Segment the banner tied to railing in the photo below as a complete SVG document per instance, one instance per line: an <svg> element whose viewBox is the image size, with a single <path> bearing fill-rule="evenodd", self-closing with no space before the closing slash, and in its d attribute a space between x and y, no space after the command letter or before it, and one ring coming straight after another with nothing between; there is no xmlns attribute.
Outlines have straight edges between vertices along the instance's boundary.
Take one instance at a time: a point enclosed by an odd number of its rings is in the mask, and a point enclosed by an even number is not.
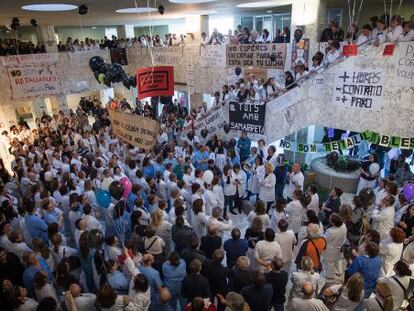
<svg viewBox="0 0 414 311"><path fill-rule="evenodd" d="M362 141L363 141L384 147L389 147L405 149L414 149L414 137L401 137L389 135L385 135L367 130L365 131L337 141L333 141L324 143L308 144L299 143L286 140L280 140L280 147L291 151L303 153L330 152L350 149L354 147Z"/></svg>

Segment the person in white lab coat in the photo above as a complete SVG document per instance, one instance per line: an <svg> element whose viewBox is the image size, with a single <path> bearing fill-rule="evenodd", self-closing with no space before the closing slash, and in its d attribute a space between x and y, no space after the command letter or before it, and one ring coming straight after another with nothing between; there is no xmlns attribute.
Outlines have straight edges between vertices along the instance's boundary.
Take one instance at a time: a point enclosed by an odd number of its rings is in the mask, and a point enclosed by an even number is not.
<svg viewBox="0 0 414 311"><path fill-rule="evenodd" d="M293 199L293 194L294 190L298 189L302 191L303 191L304 180L304 176L302 172L301 173L301 168L299 164L295 163L292 167L292 171L288 176L289 181L287 197L289 201Z"/></svg>
<svg viewBox="0 0 414 311"><path fill-rule="evenodd" d="M403 248L403 244L406 235L402 229L395 227L390 230L390 237L380 243L379 251L382 261L381 276L386 277L390 277L393 273L394 264L400 260L402 254Z"/></svg>
<svg viewBox="0 0 414 311"><path fill-rule="evenodd" d="M273 165L270 163L266 163L265 168L265 173L264 178L260 181L259 198L261 200L266 203L267 207L267 211L269 211L270 207L273 203L275 200L275 194L276 178L274 174L273 173Z"/></svg>
<svg viewBox="0 0 414 311"><path fill-rule="evenodd" d="M341 282L343 279L345 265L342 259L342 254L341 250L346 240L347 230L346 226L343 222L341 218L338 214L332 214L330 217L330 222L332 227L328 228L325 235L326 245L326 249L324 254L325 264L324 268L325 270L325 276L328 280L332 280Z"/></svg>
<svg viewBox="0 0 414 311"><path fill-rule="evenodd" d="M294 232L297 239L298 239L298 233L299 233L302 222L303 211L303 207L300 201L300 199L302 196L302 191L298 189L296 189L293 193L293 200L289 203L288 204L285 210L287 217L289 225L289 229L290 229Z"/></svg>
<svg viewBox="0 0 414 311"><path fill-rule="evenodd" d="M396 15L392 17L390 24L389 31L387 34L387 41L392 42L396 42L404 32L402 25L402 18L398 15Z"/></svg>
<svg viewBox="0 0 414 311"><path fill-rule="evenodd" d="M242 212L242 201L245 197L247 176L245 172L241 168L240 164L235 164L234 166L234 170L236 186L237 190L236 189L235 204L235 208L237 208L240 215Z"/></svg>
<svg viewBox="0 0 414 311"><path fill-rule="evenodd" d="M283 265L282 270L287 272L288 274L290 273L291 263L293 256L293 248L297 241L295 235L293 231L288 229L289 224L285 219L281 219L278 223L278 228L280 232L276 234L276 238L275 239L279 244L281 248Z"/></svg>
<svg viewBox="0 0 414 311"><path fill-rule="evenodd" d="M229 209L230 213L234 215L238 215L237 214L234 210L234 203L237 190L237 184L235 180L235 175L231 167L232 166L226 165L223 169L223 178L224 188L223 186L224 194L224 211L223 216L226 220L227 218L227 209Z"/></svg>
<svg viewBox="0 0 414 311"><path fill-rule="evenodd" d="M398 311L402 305L405 298L406 292L409 287L410 282L412 274L411 269L410 271L408 264L404 260L400 260L394 265L393 270L395 274L389 277L381 278L377 281L384 283L388 285L391 291L393 297L394 303L394 311Z"/></svg>
<svg viewBox="0 0 414 311"><path fill-rule="evenodd" d="M389 237L389 232L394 226L394 221L395 211L394 206L395 200L393 196L389 195L383 198L379 206L373 210L371 217L373 229L379 232L381 240L382 242Z"/></svg>
<svg viewBox="0 0 414 311"><path fill-rule="evenodd" d="M255 160L255 162L252 167L252 174L250 178L249 177L248 187L249 195L258 195L260 187L260 183L262 179L263 179L265 174L265 170L263 164L263 159L261 156L257 156Z"/></svg>

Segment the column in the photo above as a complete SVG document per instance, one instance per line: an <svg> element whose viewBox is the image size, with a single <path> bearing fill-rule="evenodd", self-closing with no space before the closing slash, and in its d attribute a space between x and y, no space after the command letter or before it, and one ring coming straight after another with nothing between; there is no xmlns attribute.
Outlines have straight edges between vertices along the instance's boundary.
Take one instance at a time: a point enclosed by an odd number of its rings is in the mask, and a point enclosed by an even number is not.
<svg viewBox="0 0 414 311"><path fill-rule="evenodd" d="M125 31L125 38L133 38L135 37L134 30L134 25L124 25Z"/></svg>
<svg viewBox="0 0 414 311"><path fill-rule="evenodd" d="M42 26L38 26L36 29L37 33L38 41L40 45L44 45L47 53L54 53L58 52L57 47L57 42L56 42L54 26L52 25L44 25Z"/></svg>
<svg viewBox="0 0 414 311"><path fill-rule="evenodd" d="M320 26L323 26L326 8L326 0L296 0L292 2L292 20L291 31L292 39L294 31L298 28L304 28L304 38L309 38L311 42L319 42L319 32Z"/></svg>
<svg viewBox="0 0 414 311"><path fill-rule="evenodd" d="M117 38L124 38L128 37L126 35L126 29L124 25L120 25L122 26L118 26L116 27L117 31Z"/></svg>
<svg viewBox="0 0 414 311"><path fill-rule="evenodd" d="M66 114L68 113L70 108L69 107L66 95L59 95L61 96L51 97L50 100L51 107L53 114L60 112L58 111L62 111Z"/></svg>
<svg viewBox="0 0 414 311"><path fill-rule="evenodd" d="M185 30L187 34L189 33L193 34L194 40L199 40L202 32L204 32L208 35L208 28L209 30L208 24L209 16L207 15L187 15L185 18Z"/></svg>
<svg viewBox="0 0 414 311"><path fill-rule="evenodd" d="M203 95L201 94L190 94L190 107L189 105L190 110L192 109L196 109L200 106L202 105L203 99Z"/></svg>

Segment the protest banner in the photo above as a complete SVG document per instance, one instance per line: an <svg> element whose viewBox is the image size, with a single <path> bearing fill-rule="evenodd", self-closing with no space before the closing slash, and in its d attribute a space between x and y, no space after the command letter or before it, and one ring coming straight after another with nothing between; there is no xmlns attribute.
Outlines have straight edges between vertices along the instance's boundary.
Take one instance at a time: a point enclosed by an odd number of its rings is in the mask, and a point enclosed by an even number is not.
<svg viewBox="0 0 414 311"><path fill-rule="evenodd" d="M114 132L117 137L130 144L136 147L145 149L146 150L151 150L155 145L157 140L159 129L159 123L156 121L148 118L111 109L109 109L109 115L112 127Z"/></svg>
<svg viewBox="0 0 414 311"><path fill-rule="evenodd" d="M203 141L207 141L213 137L214 134L221 138L226 137L230 130L229 121L229 107L230 106L226 105L211 111L205 116L201 118L196 120L193 127L196 136L197 136ZM187 127L187 132L189 129Z"/></svg>
<svg viewBox="0 0 414 311"><path fill-rule="evenodd" d="M248 133L250 138L257 140L264 137L265 116L266 106L265 102L246 102L242 103L230 102L229 107L229 122L231 130L238 132L245 131Z"/></svg>
<svg viewBox="0 0 414 311"><path fill-rule="evenodd" d="M122 65L128 65L127 55L126 50L126 48L112 48L110 49L111 63L116 63Z"/></svg>
<svg viewBox="0 0 414 311"><path fill-rule="evenodd" d="M326 87L326 82L325 77L326 76L317 74L317 75L314 76L310 78L312 82L312 87L309 88L309 91L308 96L312 98L320 98L321 94L322 94Z"/></svg>
<svg viewBox="0 0 414 311"><path fill-rule="evenodd" d="M293 141L283 140L280 141L280 147L290 151L306 153L309 152L328 152L346 150L354 147L362 141L365 141L372 144L387 147L391 147L405 149L414 149L414 137L402 137L389 135L385 135L367 130L340 140L323 143L305 144L298 143Z"/></svg>
<svg viewBox="0 0 414 311"><path fill-rule="evenodd" d="M171 46L167 47L157 47L151 48L152 52L153 59L155 64L160 65L170 65L176 67L178 67L184 65L183 54L183 47L181 46Z"/></svg>
<svg viewBox="0 0 414 311"><path fill-rule="evenodd" d="M174 96L174 66L156 66L154 67L138 68L136 72L137 79L138 99L142 99L147 97L162 96Z"/></svg>
<svg viewBox="0 0 414 311"><path fill-rule="evenodd" d="M271 68L284 69L286 58L287 45L283 43L279 44L265 44L227 45L226 55L227 65L229 67L244 67L267 68Z"/></svg>
<svg viewBox="0 0 414 311"><path fill-rule="evenodd" d="M267 69L263 68L246 68L243 73L244 75L244 79L245 81L249 81L249 77L250 75L254 75L257 81L263 80L264 82L264 84L267 80L268 74Z"/></svg>
<svg viewBox="0 0 414 311"><path fill-rule="evenodd" d="M7 68L7 72L9 77L12 93L12 99L28 98L40 96L45 96L62 94L62 87L58 69L56 65L50 65L46 66L13 68Z"/></svg>
<svg viewBox="0 0 414 311"><path fill-rule="evenodd" d="M298 42L292 43L291 65L292 70L294 70L295 69L297 65L302 64L306 67L308 67L309 57L309 39L302 39Z"/></svg>
<svg viewBox="0 0 414 311"><path fill-rule="evenodd" d="M271 114L275 114L296 104L301 98L300 92L296 90L297 91L291 91L287 92L271 101L267 103L267 108L269 113Z"/></svg>
<svg viewBox="0 0 414 311"><path fill-rule="evenodd" d="M414 42L408 42L404 43L399 41L398 48L398 52L399 50L397 62L395 68L395 78L393 81L393 85L402 86L412 87L414 84Z"/></svg>
<svg viewBox="0 0 414 311"><path fill-rule="evenodd" d="M89 64L89 60L94 56L100 56L104 59L105 63L110 61L110 53L106 50L87 50L85 51L67 52L67 54L70 60L70 63L71 67L77 67L88 66Z"/></svg>
<svg viewBox="0 0 414 311"><path fill-rule="evenodd" d="M383 69L368 71L362 70L355 68L348 69L339 69L334 75L333 104L343 107L352 108L359 108L367 110L380 110L382 106L383 94L386 74Z"/></svg>
<svg viewBox="0 0 414 311"><path fill-rule="evenodd" d="M220 67L222 68L226 67L226 46L224 45L212 45L208 46L202 46L201 49L201 67L214 68Z"/></svg>
<svg viewBox="0 0 414 311"><path fill-rule="evenodd" d="M19 67L34 66L50 64L56 64L59 59L59 53L41 53L37 54L15 55L1 57L1 61L4 67Z"/></svg>

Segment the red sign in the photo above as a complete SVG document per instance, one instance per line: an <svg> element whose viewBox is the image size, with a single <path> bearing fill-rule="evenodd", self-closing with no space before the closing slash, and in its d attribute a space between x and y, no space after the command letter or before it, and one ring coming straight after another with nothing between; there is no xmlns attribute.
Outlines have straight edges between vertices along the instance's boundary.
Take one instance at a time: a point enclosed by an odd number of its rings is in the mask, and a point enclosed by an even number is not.
<svg viewBox="0 0 414 311"><path fill-rule="evenodd" d="M351 56L357 56L358 52L358 46L355 44L350 44L348 45L344 45L343 48L343 55L348 57Z"/></svg>
<svg viewBox="0 0 414 311"><path fill-rule="evenodd" d="M142 100L143 98L159 96L174 96L174 66L155 66L153 67L138 68L136 72L137 81L138 99Z"/></svg>
<svg viewBox="0 0 414 311"><path fill-rule="evenodd" d="M394 52L395 48L395 44L387 44L384 49L383 54L383 56L392 56Z"/></svg>

